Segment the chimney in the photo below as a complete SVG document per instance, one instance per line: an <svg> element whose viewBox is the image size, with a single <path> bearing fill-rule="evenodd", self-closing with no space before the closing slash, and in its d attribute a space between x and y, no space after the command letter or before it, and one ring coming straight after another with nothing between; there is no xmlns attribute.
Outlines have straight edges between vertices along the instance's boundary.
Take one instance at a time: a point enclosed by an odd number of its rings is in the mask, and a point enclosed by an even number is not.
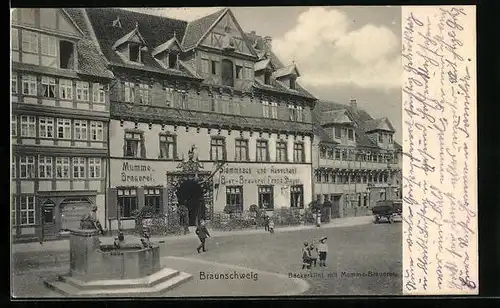
<svg viewBox="0 0 500 308"><path fill-rule="evenodd" d="M272 38L270 36L266 36L263 38L264 46L264 50L268 55L272 50Z"/></svg>
<svg viewBox="0 0 500 308"><path fill-rule="evenodd" d="M352 109L357 110L357 102L356 98L351 98L350 100L350 104L351 108L354 108Z"/></svg>

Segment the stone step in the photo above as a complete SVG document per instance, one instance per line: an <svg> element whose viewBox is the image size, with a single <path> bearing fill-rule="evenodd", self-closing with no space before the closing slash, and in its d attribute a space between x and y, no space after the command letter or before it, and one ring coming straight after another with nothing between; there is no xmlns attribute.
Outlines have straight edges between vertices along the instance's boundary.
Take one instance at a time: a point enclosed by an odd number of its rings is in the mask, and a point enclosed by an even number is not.
<svg viewBox="0 0 500 308"><path fill-rule="evenodd" d="M81 290L74 286L64 281L55 280L49 281L45 281L44 284L50 289L59 293L60 294L71 297L82 297L105 296L122 297L144 295L161 295L165 292L174 288L182 283L184 283L192 279L192 275L184 272L180 272L174 277L152 286L148 287L125 288L113 289L105 289L99 288L88 290Z"/></svg>
<svg viewBox="0 0 500 308"><path fill-rule="evenodd" d="M132 279L97 280L91 281L86 282L69 276L61 276L60 279L65 282L75 287L80 290L103 289L109 290L110 289L137 288L151 287L163 282L176 276L180 274L179 271L167 268L164 268L159 271L151 275L142 278Z"/></svg>

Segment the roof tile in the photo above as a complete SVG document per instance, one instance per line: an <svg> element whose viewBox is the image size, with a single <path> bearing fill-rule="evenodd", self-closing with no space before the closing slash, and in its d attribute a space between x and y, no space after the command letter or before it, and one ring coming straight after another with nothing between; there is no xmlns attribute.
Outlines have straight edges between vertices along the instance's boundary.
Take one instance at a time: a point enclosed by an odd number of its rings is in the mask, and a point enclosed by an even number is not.
<svg viewBox="0 0 500 308"><path fill-rule="evenodd" d="M198 19L192 21L188 23L185 29L185 35L183 35L182 45L185 50L188 50L196 46L198 42L202 37L209 29L221 15L227 9L223 9L216 12Z"/></svg>

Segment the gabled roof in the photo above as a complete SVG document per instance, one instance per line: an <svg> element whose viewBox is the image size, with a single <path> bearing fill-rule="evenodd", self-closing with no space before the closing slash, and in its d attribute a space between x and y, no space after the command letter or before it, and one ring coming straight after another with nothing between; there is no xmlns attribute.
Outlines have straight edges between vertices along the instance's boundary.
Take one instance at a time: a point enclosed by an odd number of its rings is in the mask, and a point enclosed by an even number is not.
<svg viewBox="0 0 500 308"><path fill-rule="evenodd" d="M254 68L255 72L266 69L266 68L271 67L272 67L271 62L269 59L265 59L260 61L259 61L255 63Z"/></svg>
<svg viewBox="0 0 500 308"><path fill-rule="evenodd" d="M295 75L300 78L300 74L295 64L294 64L284 67L280 68L273 72L273 76L274 78L278 78L290 75Z"/></svg>
<svg viewBox="0 0 500 308"><path fill-rule="evenodd" d="M386 116L382 118L374 119L373 120L369 120L363 123L362 127L366 133L371 132L379 130L393 132L395 132L395 130L391 123Z"/></svg>
<svg viewBox="0 0 500 308"><path fill-rule="evenodd" d="M71 14L68 13L64 8L60 8L60 9L67 18L72 22L76 29L80 32L83 37L85 34L80 27L73 19L71 15Z"/></svg>
<svg viewBox="0 0 500 308"><path fill-rule="evenodd" d="M116 41L112 48L115 49L125 43L129 41L130 41L130 39L137 35L141 41L143 45L146 45L144 38L143 38L138 29L138 25L136 23L136 28Z"/></svg>
<svg viewBox="0 0 500 308"><path fill-rule="evenodd" d="M322 129L321 124L327 121L328 113L326 112L333 110L346 110L351 118L356 124L355 129L354 127L357 136L356 141L359 146L368 147L378 147L376 143L369 138L365 133L361 126L364 122L373 119L367 112L361 109L354 108L351 106L328 101L321 100L317 102L312 112L313 123L319 123L318 127L316 127L316 131ZM319 136L323 135L329 136L325 133L323 134L318 134ZM324 139L321 140L331 141L332 140Z"/></svg>
<svg viewBox="0 0 500 308"><path fill-rule="evenodd" d="M170 39L166 42L158 46L152 51L152 55L155 56L160 53L164 51L172 49L173 46L177 45L177 46L181 51L183 50L181 45L175 36L174 37Z"/></svg>
<svg viewBox="0 0 500 308"><path fill-rule="evenodd" d="M183 35L182 44L181 44L186 51L191 49L197 46L204 36L221 17L225 13L227 9L223 9L216 12L193 21L189 22L185 30L185 34Z"/></svg>
<svg viewBox="0 0 500 308"><path fill-rule="evenodd" d="M112 8L86 8L85 11L95 34L96 39L101 48L103 54L111 65L118 67L125 67L143 70L162 74L192 78L196 78L190 71L185 69L185 66L180 65L180 70L165 69L161 64L157 62L151 52L154 47L161 45L176 35L183 36L188 22L160 16L151 15L127 10ZM143 65L139 66L131 64L121 59L119 55L113 48L114 44L119 40L130 35L136 28L140 29L140 35L145 44L150 50L141 52L141 60ZM113 27L113 22L119 18L122 27Z"/></svg>
<svg viewBox="0 0 500 308"><path fill-rule="evenodd" d="M324 112L324 113L321 120L321 125L334 124L352 124L353 122L351 118L350 113L346 110L348 109L340 109L338 110L331 110ZM344 120L347 118L347 121Z"/></svg>

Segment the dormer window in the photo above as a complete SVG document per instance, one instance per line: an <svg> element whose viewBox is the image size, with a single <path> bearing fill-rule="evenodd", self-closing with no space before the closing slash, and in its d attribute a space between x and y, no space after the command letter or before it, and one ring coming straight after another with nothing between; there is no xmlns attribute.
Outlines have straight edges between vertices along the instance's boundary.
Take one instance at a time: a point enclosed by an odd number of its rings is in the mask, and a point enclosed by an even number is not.
<svg viewBox="0 0 500 308"><path fill-rule="evenodd" d="M141 63L141 52L139 44L129 44L129 60L133 62Z"/></svg>
<svg viewBox="0 0 500 308"><path fill-rule="evenodd" d="M271 77L272 73L269 71L265 71L264 76L264 82L266 85L270 85L271 83Z"/></svg>
<svg viewBox="0 0 500 308"><path fill-rule="evenodd" d="M168 54L167 57L167 62L168 68L172 69L176 69L177 67L178 54Z"/></svg>
<svg viewBox="0 0 500 308"><path fill-rule="evenodd" d="M289 83L290 89L296 89L296 77L292 77L291 79L290 77L290 85Z"/></svg>

